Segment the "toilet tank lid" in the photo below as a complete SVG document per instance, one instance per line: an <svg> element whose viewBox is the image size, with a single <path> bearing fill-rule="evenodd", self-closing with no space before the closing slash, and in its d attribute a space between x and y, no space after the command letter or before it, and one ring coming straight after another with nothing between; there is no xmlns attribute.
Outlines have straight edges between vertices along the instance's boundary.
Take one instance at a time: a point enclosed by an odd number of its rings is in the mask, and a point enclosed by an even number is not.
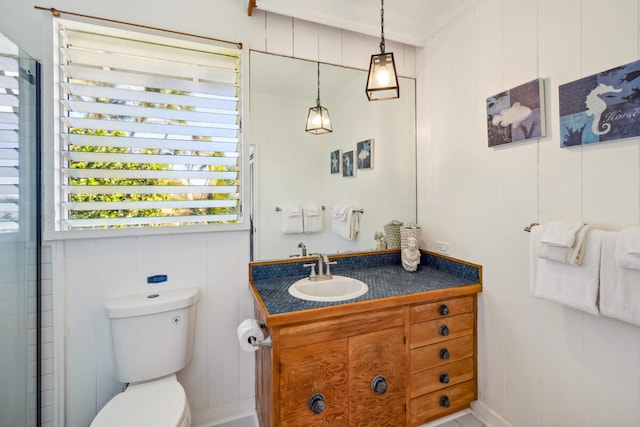
<svg viewBox="0 0 640 427"><path fill-rule="evenodd" d="M199 297L199 288L186 288L160 291L114 298L107 301L106 306L108 318L118 318L140 316L175 310L190 306L196 303Z"/></svg>

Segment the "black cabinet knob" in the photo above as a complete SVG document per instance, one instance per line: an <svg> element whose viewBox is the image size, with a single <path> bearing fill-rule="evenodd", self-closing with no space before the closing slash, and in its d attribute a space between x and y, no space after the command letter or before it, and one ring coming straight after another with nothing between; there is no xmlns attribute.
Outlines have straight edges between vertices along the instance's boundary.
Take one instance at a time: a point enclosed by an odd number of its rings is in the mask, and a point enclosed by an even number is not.
<svg viewBox="0 0 640 427"><path fill-rule="evenodd" d="M447 348L442 348L439 353L439 356L441 360L447 360L450 356L450 354Z"/></svg>
<svg viewBox="0 0 640 427"><path fill-rule="evenodd" d="M444 384L445 384L449 383L450 379L448 373L446 372L442 372L439 377L440 382Z"/></svg>
<svg viewBox="0 0 640 427"><path fill-rule="evenodd" d="M322 412L325 408L325 400L324 396L320 393L315 393L308 399L308 406L309 410L313 412L314 414L318 414Z"/></svg>
<svg viewBox="0 0 640 427"><path fill-rule="evenodd" d="M441 304L443 305L440 305L438 310L439 314L444 316L449 314L449 310L447 305L445 304Z"/></svg>
<svg viewBox="0 0 640 427"><path fill-rule="evenodd" d="M451 404L450 399L446 396L442 396L439 401L440 406L444 408L449 408Z"/></svg>
<svg viewBox="0 0 640 427"><path fill-rule="evenodd" d="M439 327L438 332L440 336L448 336L449 334L449 328L445 325L443 325Z"/></svg>
<svg viewBox="0 0 640 427"><path fill-rule="evenodd" d="M387 390L387 383L385 379L382 375L378 375L373 378L373 379L371 383L371 390L379 394L384 394Z"/></svg>

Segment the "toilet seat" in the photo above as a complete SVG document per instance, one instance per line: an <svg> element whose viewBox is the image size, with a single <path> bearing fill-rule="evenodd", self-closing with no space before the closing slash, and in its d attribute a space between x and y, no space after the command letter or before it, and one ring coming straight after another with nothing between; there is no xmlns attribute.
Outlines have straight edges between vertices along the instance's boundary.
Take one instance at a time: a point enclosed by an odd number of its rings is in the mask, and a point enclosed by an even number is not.
<svg viewBox="0 0 640 427"><path fill-rule="evenodd" d="M190 425L190 411L185 392L183 388L174 375L163 379L137 384L130 385L125 392L118 394L103 407L93 421L90 427L181 427Z"/></svg>

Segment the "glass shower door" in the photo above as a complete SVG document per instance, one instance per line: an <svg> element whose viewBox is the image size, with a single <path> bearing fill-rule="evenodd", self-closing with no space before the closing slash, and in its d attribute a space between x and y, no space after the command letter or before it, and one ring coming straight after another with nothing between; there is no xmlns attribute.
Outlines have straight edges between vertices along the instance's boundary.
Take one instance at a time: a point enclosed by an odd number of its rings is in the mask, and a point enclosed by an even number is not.
<svg viewBox="0 0 640 427"><path fill-rule="evenodd" d="M36 61L24 54L10 41L0 34L0 427L37 426L39 417L39 321L38 310L40 245L39 240L39 112L38 108L39 94L38 74L39 66Z"/></svg>

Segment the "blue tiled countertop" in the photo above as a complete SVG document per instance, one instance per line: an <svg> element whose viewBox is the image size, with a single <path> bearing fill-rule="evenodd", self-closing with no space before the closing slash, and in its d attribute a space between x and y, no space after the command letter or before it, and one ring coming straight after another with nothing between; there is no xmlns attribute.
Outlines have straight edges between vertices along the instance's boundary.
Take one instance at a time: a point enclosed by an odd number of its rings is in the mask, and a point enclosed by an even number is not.
<svg viewBox="0 0 640 427"><path fill-rule="evenodd" d="M336 260L338 264L330 266L332 274L355 278L368 284L369 292L355 299L337 302L320 302L300 300L288 294L288 287L298 280L308 276L310 269L301 265L311 262L308 258L304 261L286 261L278 263L251 263L249 267L252 284L269 315L274 315L392 297L472 285L481 283L481 266L455 260L427 252L422 252L420 264L416 272L407 272L402 268L399 250L348 255L330 256L330 260Z"/></svg>

